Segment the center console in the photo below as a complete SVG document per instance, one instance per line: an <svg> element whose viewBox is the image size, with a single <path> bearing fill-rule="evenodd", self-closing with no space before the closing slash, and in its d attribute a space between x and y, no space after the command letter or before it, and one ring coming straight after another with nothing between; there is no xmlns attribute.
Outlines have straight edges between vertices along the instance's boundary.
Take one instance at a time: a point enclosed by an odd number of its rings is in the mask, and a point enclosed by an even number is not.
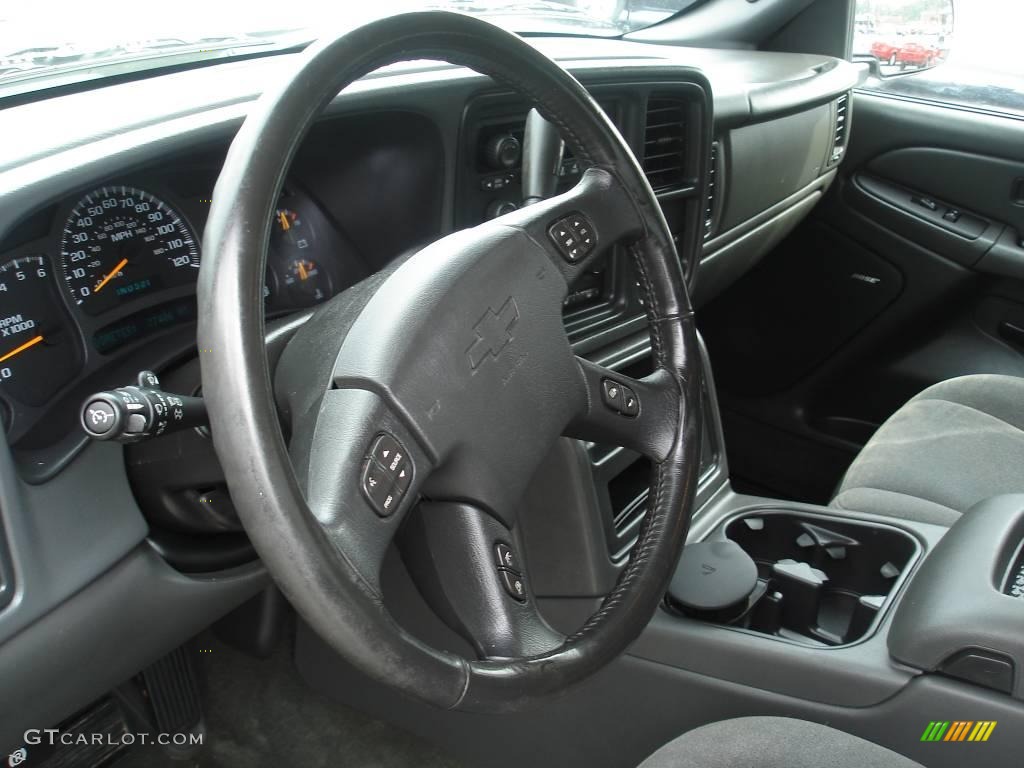
<svg viewBox="0 0 1024 768"><path fill-rule="evenodd" d="M922 671L939 673L1024 700L1024 523L1024 495L989 498L961 518L939 542L915 575L893 621L887 642L894 659Z"/></svg>

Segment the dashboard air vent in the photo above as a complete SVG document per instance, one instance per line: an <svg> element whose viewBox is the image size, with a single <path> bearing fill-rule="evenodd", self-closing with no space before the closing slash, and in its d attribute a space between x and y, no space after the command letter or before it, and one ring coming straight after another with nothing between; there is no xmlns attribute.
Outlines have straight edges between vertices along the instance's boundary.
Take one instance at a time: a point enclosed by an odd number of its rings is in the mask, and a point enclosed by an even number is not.
<svg viewBox="0 0 1024 768"><path fill-rule="evenodd" d="M829 165L836 165L842 160L846 147L849 132L850 112L850 99L849 94L844 94L837 99L835 107L835 129L831 155L829 161Z"/></svg>
<svg viewBox="0 0 1024 768"><path fill-rule="evenodd" d="M714 232L716 205L719 194L720 176L720 145L718 141L712 142L708 172L708 180L707 195L704 213L703 234L705 240L709 239Z"/></svg>
<svg viewBox="0 0 1024 768"><path fill-rule="evenodd" d="M685 116L685 103L679 99L651 98L648 102L644 140L643 169L652 187L656 192L664 191L682 186L684 182Z"/></svg>

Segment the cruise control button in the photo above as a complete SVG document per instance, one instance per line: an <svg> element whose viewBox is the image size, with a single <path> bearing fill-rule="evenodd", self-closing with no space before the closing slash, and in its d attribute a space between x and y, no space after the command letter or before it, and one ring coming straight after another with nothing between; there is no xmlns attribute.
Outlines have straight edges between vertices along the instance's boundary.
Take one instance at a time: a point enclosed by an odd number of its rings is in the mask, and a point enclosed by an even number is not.
<svg viewBox="0 0 1024 768"><path fill-rule="evenodd" d="M604 379L602 382L602 399L607 407L620 413L623 406L623 390L620 384L610 379Z"/></svg>
<svg viewBox="0 0 1024 768"><path fill-rule="evenodd" d="M525 602L527 598L526 587L524 579L521 575L511 571L501 570L500 575L503 587L508 594L519 602Z"/></svg>
<svg viewBox="0 0 1024 768"><path fill-rule="evenodd" d="M496 543L495 548L496 559L499 567L515 570L518 568L518 563L510 546L503 543Z"/></svg>
<svg viewBox="0 0 1024 768"><path fill-rule="evenodd" d="M639 402L635 393L629 387L621 386L621 397L622 395L621 408L622 415L629 417L634 417L638 415L639 411Z"/></svg>

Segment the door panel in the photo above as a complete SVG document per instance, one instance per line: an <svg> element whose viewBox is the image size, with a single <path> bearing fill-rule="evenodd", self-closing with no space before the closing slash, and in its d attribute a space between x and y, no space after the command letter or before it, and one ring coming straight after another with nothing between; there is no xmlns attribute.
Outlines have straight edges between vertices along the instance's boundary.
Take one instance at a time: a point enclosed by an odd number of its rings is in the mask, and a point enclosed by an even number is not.
<svg viewBox="0 0 1024 768"><path fill-rule="evenodd" d="M912 395L942 379L980 372L1024 375L1024 120L857 91L853 99L854 127L839 178L815 213L755 269L701 313L700 319L720 388L730 466L742 482L789 497L825 502L846 466L877 426ZM809 480L800 473L810 468L816 475Z"/></svg>
<svg viewBox="0 0 1024 768"><path fill-rule="evenodd" d="M904 181L965 208L969 206L977 214L1009 225L1019 230L1024 230L1024 164L1020 161L934 147L911 147L883 153L866 164L868 173L884 178Z"/></svg>

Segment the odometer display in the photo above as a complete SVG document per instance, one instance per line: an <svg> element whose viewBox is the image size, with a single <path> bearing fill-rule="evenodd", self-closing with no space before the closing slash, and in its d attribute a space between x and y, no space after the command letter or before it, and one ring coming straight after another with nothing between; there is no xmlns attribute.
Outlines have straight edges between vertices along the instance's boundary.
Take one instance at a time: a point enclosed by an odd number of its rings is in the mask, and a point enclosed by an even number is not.
<svg viewBox="0 0 1024 768"><path fill-rule="evenodd" d="M97 315L120 305L165 289L195 282L200 264L199 249L194 235L179 214L152 194L134 187L108 186L91 192L82 198L71 212L63 232L61 250L64 278L72 299L88 314Z"/></svg>

